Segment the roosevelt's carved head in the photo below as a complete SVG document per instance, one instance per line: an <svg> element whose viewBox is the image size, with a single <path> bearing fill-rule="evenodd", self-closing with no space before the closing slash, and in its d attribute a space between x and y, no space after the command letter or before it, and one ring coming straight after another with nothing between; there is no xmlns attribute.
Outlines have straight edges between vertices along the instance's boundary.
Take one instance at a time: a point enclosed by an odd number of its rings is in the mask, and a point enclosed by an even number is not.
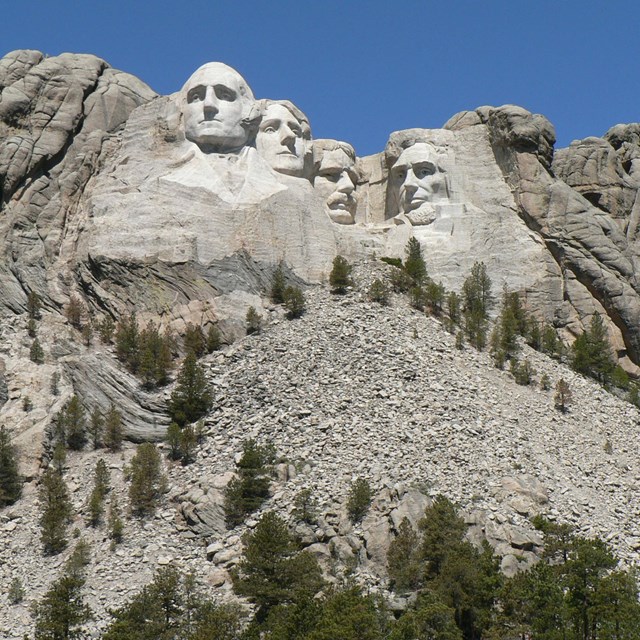
<svg viewBox="0 0 640 640"><path fill-rule="evenodd" d="M400 154L391 159L393 163L390 169L390 186L397 213L405 215L412 224L429 224L435 220L436 214L434 204L449 199L449 188L446 173L442 166L441 157L436 147L428 141L409 139L395 152Z"/></svg>
<svg viewBox="0 0 640 640"><path fill-rule="evenodd" d="M355 192L358 176L356 168L356 156L354 148L347 143L328 139L313 140L313 157L314 161L313 180L314 188L325 201L328 208L330 217L336 222L347 224L353 223L357 202L355 196Z"/></svg>
<svg viewBox="0 0 640 640"><path fill-rule="evenodd" d="M260 107L261 118L256 137L256 148L260 156L277 172L297 177L304 177L308 156L311 151L310 143L311 132L308 120L304 114L294 104L287 100L260 100Z"/></svg>
<svg viewBox="0 0 640 640"><path fill-rule="evenodd" d="M182 109L184 121L185 137L199 146L204 153L216 152L224 153L237 151L247 144L252 133L252 126L255 113L255 101L252 91L239 73L223 63L211 62L202 66L194 72L182 89Z"/></svg>

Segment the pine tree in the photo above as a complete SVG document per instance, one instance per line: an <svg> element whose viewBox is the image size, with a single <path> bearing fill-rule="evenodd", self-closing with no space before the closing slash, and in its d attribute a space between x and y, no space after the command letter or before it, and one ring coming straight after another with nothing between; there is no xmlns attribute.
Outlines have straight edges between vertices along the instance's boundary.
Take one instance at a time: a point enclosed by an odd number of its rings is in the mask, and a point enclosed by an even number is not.
<svg viewBox="0 0 640 640"><path fill-rule="evenodd" d="M369 482L363 478L357 478L352 484L349 490L347 498L347 512L352 523L359 523L364 517L369 509L372 499L372 492Z"/></svg>
<svg viewBox="0 0 640 640"><path fill-rule="evenodd" d="M177 377L176 386L171 395L168 406L168 410L172 420L180 425L196 421L202 417L210 410L212 403L212 395L203 369L198 363L195 355L191 351L186 357L182 367Z"/></svg>
<svg viewBox="0 0 640 640"><path fill-rule="evenodd" d="M247 311L245 319L246 325L246 329L247 335L253 334L257 334L261 332L263 319L261 315L256 311L255 307L250 306Z"/></svg>
<svg viewBox="0 0 640 640"><path fill-rule="evenodd" d="M371 285L370 289L368 294L369 298L372 302L376 302L384 306L389 305L389 292L388 288L384 282L378 278L376 278Z"/></svg>
<svg viewBox="0 0 640 640"><path fill-rule="evenodd" d="M129 496L132 513L139 517L144 517L153 513L160 498L166 491L167 481L162 471L162 459L156 446L152 443L144 443L139 445L135 455L131 461L131 479L129 489Z"/></svg>
<svg viewBox="0 0 640 640"><path fill-rule="evenodd" d="M279 265L274 272L270 294L271 299L274 304L282 304L284 301L284 293L286 286L286 282L282 265Z"/></svg>
<svg viewBox="0 0 640 640"><path fill-rule="evenodd" d="M66 441L69 448L75 450L81 450L86 443L87 439L85 414L83 408L77 395L74 395L63 410L63 415L61 419L64 421L66 437Z"/></svg>
<svg viewBox="0 0 640 640"><path fill-rule="evenodd" d="M0 508L14 503L20 497L22 490L23 480L19 472L18 458L17 451L11 440L11 435L4 425L0 425Z"/></svg>
<svg viewBox="0 0 640 640"><path fill-rule="evenodd" d="M151 320L138 336L138 364L136 372L142 380L145 388L149 389L167 384L169 371L172 367L172 361L170 345L170 338L161 335L157 326Z"/></svg>
<svg viewBox="0 0 640 640"><path fill-rule="evenodd" d="M122 542L124 529L124 525L121 518L120 511L116 496L112 495L110 502L108 518L108 534L115 544Z"/></svg>
<svg viewBox="0 0 640 640"><path fill-rule="evenodd" d="M470 343L481 351L486 344L486 338L488 314L493 301L491 290L491 282L483 262L476 262L472 268L471 272L463 284L463 299L465 326L465 333Z"/></svg>
<svg viewBox="0 0 640 640"><path fill-rule="evenodd" d="M113 452L117 451L121 449L124 434L123 433L122 418L120 413L112 403L105 417L104 438L104 446Z"/></svg>
<svg viewBox="0 0 640 640"><path fill-rule="evenodd" d="M39 490L39 497L42 511L40 519L41 537L44 547L45 554L56 554L63 550L67 544L66 534L68 523L72 514L72 506L67 487L61 474L52 469L47 469L41 479Z"/></svg>
<svg viewBox="0 0 640 640"><path fill-rule="evenodd" d="M104 500L110 489L110 473L103 459L99 459L96 465L94 472L94 484L92 492L89 499L89 524L93 527L99 526L104 510Z"/></svg>
<svg viewBox="0 0 640 640"><path fill-rule="evenodd" d="M261 518L253 531L244 540L244 557L232 575L234 590L239 595L245 596L258 607L257 618L260 622L265 619L270 609L278 605L293 603L312 597L323 587L324 583L319 565L313 556L307 552L299 552L289 532L285 522L274 512L267 512Z"/></svg>
<svg viewBox="0 0 640 640"><path fill-rule="evenodd" d="M101 342L106 345L110 344L113 338L115 330L115 324L113 320L110 316L106 316L98 323L98 331Z"/></svg>
<svg viewBox="0 0 640 640"><path fill-rule="evenodd" d="M81 330L84 311L85 311L84 306L79 298L74 293L70 298L65 310L65 316L71 325L77 330Z"/></svg>
<svg viewBox="0 0 640 640"><path fill-rule="evenodd" d="M116 354L118 358L132 373L136 373L139 367L140 355L140 344L139 329L135 312L121 319L118 323L115 334L116 350Z"/></svg>
<svg viewBox="0 0 640 640"><path fill-rule="evenodd" d="M423 580L423 568L419 553L419 537L407 518L404 518L400 525L397 536L391 543L387 554L388 572L394 589L401 592L417 590Z"/></svg>
<svg viewBox="0 0 640 640"><path fill-rule="evenodd" d="M36 292L30 291L28 295L27 302L27 309L28 315L31 320L39 320L41 317L41 302L40 298Z"/></svg>
<svg viewBox="0 0 640 640"><path fill-rule="evenodd" d="M569 385L562 377L557 383L555 388L556 392L554 398L556 408L563 412L566 412L568 406L572 400L572 394Z"/></svg>
<svg viewBox="0 0 640 640"><path fill-rule="evenodd" d="M201 326L189 323L186 328L184 339L184 349L185 353L192 351L198 359L206 353L206 339Z"/></svg>
<svg viewBox="0 0 640 640"><path fill-rule="evenodd" d="M181 428L176 422L172 422L167 429L165 441L169 447L169 458L173 460L177 460L181 458L182 454L181 447Z"/></svg>
<svg viewBox="0 0 640 640"><path fill-rule="evenodd" d="M332 293L340 294L344 294L347 288L353 284L350 276L352 271L352 267L344 257L339 255L334 258L332 265L332 270L329 277L329 282L332 289Z"/></svg>
<svg viewBox="0 0 640 640"><path fill-rule="evenodd" d="M197 442L195 430L192 424L188 424L181 430L180 437L180 448L182 464L185 465L189 464L194 461Z"/></svg>
<svg viewBox="0 0 640 640"><path fill-rule="evenodd" d="M84 575L71 572L66 572L53 583L42 599L34 608L35 626L35 640L71 640L84 637L82 626L92 618L91 610L84 602L82 591L85 581Z"/></svg>
<svg viewBox="0 0 640 640"><path fill-rule="evenodd" d="M221 334L219 329L217 325L211 325L208 330L207 335L207 353L213 353L221 348Z"/></svg>
<svg viewBox="0 0 640 640"><path fill-rule="evenodd" d="M306 307L305 297L302 291L299 287L290 286L285 289L283 296L283 301L288 311L287 316L290 319L299 318L304 314Z"/></svg>
<svg viewBox="0 0 640 640"><path fill-rule="evenodd" d="M103 443L104 425L104 416L98 407L94 407L90 417L89 427L88 430L92 445L95 450L101 447Z"/></svg>
<svg viewBox="0 0 640 640"><path fill-rule="evenodd" d="M259 446L253 438L243 442L243 453L237 465L237 476L229 482L225 490L224 503L225 520L228 528L232 528L243 522L245 517L259 508L268 497L270 484L269 467L273 463L275 454L272 446Z"/></svg>
<svg viewBox="0 0 640 640"><path fill-rule="evenodd" d="M407 242L406 251L407 257L404 264L404 270L411 278L415 286L421 286L425 284L427 280L427 268L422 253L422 249L418 240L414 236Z"/></svg>
<svg viewBox="0 0 640 640"><path fill-rule="evenodd" d="M44 364L44 351L37 337L36 337L33 342L30 348L29 356L31 361L37 364Z"/></svg>
<svg viewBox="0 0 640 640"><path fill-rule="evenodd" d="M572 349L573 354L572 363L573 368L579 372L594 378L603 384L610 384L616 366L608 339L607 330L599 313L595 312L592 317L589 329L579 336L574 342Z"/></svg>

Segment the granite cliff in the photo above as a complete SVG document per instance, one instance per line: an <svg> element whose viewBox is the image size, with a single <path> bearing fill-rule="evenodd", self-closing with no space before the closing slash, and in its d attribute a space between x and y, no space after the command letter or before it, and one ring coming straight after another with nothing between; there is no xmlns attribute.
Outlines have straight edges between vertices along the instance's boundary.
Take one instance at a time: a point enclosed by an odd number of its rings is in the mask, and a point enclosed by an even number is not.
<svg viewBox="0 0 640 640"><path fill-rule="evenodd" d="M589 138L554 151L555 133L548 119L515 106L484 107L454 115L442 128L395 131L380 154L359 158L347 142L313 139L308 119L288 100L256 100L243 78L220 62L202 66L175 95L158 96L141 81L90 55L64 54L50 59L35 51L15 51L0 59L0 418L15 434L28 482L23 500L0 514L3 539L2 585L18 574L40 597L61 563L32 553L38 538L36 483L47 456L41 443L54 415L75 392L87 409L115 405L121 410L128 439L162 440L169 421L165 408L170 388L149 391L116 360L112 346L84 345L63 313L73 295L93 319L120 318L132 311L182 336L188 323L220 327L226 348L203 360L215 393L214 409L206 419L207 438L192 466L170 468L171 492L155 520L129 523L128 540L114 568L108 541L89 531L96 553L88 588L99 620L149 578L156 565L177 561L229 596L228 570L238 561L241 530L224 531L220 495L245 437L273 441L282 459L270 507L290 516L293 496L307 486L317 491L322 511L318 526L297 532L328 569L357 562L360 579L376 588L385 588L384 555L403 515L416 521L433 495L442 491L461 504L475 540L489 539L508 573L534 559L543 542L527 521L534 512L573 522L581 533L606 537L629 565L638 564L638 410L542 355L526 351L539 375L568 379L574 391L575 407L568 415L554 412L550 392L518 386L483 353L455 350L454 340L437 321L415 311L398 295L388 309L369 303L364 293L374 277L388 268L375 257L403 257L408 238L419 239L431 277L458 291L474 262L484 261L495 289L518 291L531 314L554 325L567 344L583 331L597 310L604 318L620 364L634 374L640 361L640 331L637 250L640 124L616 125L601 138ZM289 324L264 295L279 264L289 280L308 288L309 310L304 319ZM377 494L372 510L360 527L351 527L343 510L348 482L357 475L368 478ZM357 289L342 299L329 296L325 286L333 258L340 253L357 265ZM72 454L68 466L75 507L82 515L95 453ZM45 350L44 365L30 362L26 312L29 292L37 292L43 307L37 335ZM244 317L250 305L266 317L265 335L244 338ZM122 456L109 457L117 491L124 494L123 466L135 449L128 444ZM28 611L0 607L16 618L16 639L29 627ZM58 395L49 390L53 374L60 376Z"/></svg>

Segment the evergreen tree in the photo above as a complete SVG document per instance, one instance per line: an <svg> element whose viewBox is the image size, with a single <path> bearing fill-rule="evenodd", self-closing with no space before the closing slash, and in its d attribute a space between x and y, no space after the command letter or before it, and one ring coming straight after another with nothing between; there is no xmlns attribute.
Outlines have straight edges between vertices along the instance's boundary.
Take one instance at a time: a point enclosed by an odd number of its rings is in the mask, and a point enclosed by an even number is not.
<svg viewBox="0 0 640 640"><path fill-rule="evenodd" d="M186 357L182 367L177 377L176 386L171 395L168 407L168 411L173 421L181 425L197 421L209 411L212 405L212 395L203 369L198 363L195 355L191 351Z"/></svg>
<svg viewBox="0 0 640 640"><path fill-rule="evenodd" d="M270 609L278 605L298 602L315 595L324 585L320 568L313 556L307 552L299 552L284 521L274 512L267 512L261 518L253 531L244 538L244 557L232 574L234 590L238 594L246 597L258 607L257 620L262 622Z"/></svg>
<svg viewBox="0 0 640 640"><path fill-rule="evenodd" d="M97 449L101 447L103 443L104 425L104 416L98 407L94 407L90 417L89 427L88 429L91 442L94 449Z"/></svg>
<svg viewBox="0 0 640 640"><path fill-rule="evenodd" d="M555 407L564 413L572 400L572 394L569 385L562 377L557 383L555 388L556 392L554 398Z"/></svg>
<svg viewBox="0 0 640 640"><path fill-rule="evenodd" d="M28 315L30 320L39 320L41 317L41 302L40 298L36 292L30 291L28 295L27 302L27 309Z"/></svg>
<svg viewBox="0 0 640 640"><path fill-rule="evenodd" d="M166 335L161 335L157 326L151 320L140 333L138 339L138 366L136 372L142 380L145 388L149 389L166 384L168 380L168 375L172 365L170 338ZM204 344L201 349L204 350Z"/></svg>
<svg viewBox="0 0 640 640"><path fill-rule="evenodd" d="M85 309L80 299L73 293L70 298L64 312L67 319L71 325L77 330L81 330L82 326L82 321Z"/></svg>
<svg viewBox="0 0 640 640"><path fill-rule="evenodd" d="M103 344L107 345L111 343L113 339L115 330L115 324L113 320L110 316L105 316L98 324L98 331L100 339Z"/></svg>
<svg viewBox="0 0 640 640"><path fill-rule="evenodd" d="M104 510L104 500L110 489L110 473L103 459L99 459L94 470L94 484L92 492L89 499L89 523L93 528L100 524Z"/></svg>
<svg viewBox="0 0 640 640"><path fill-rule="evenodd" d="M144 443L139 445L135 455L131 461L131 477L129 489L129 496L132 513L139 517L144 517L154 513L159 498L166 492L167 481L162 471L162 461L157 447L152 443Z"/></svg>
<svg viewBox="0 0 640 640"><path fill-rule="evenodd" d="M124 437L121 414L112 403L105 417L104 436L104 446L108 448L111 452L115 452L121 450L123 438Z"/></svg>
<svg viewBox="0 0 640 640"><path fill-rule="evenodd" d="M85 581L84 575L71 572L66 572L53 583L42 599L34 608L35 626L35 640L71 640L85 636L81 627L93 617L90 608L85 604L82 591Z"/></svg>
<svg viewBox="0 0 640 640"><path fill-rule="evenodd" d="M116 352L117 358L133 373L137 372L139 366L140 356L140 347L139 330L135 312L119 320L115 334Z"/></svg>
<svg viewBox="0 0 640 640"><path fill-rule="evenodd" d="M77 395L74 395L64 407L61 418L65 427L66 441L69 448L75 450L81 450L86 443L87 439L85 414L83 408Z"/></svg>
<svg viewBox="0 0 640 640"><path fill-rule="evenodd" d="M173 460L179 460L182 454L181 449L181 428L176 422L172 422L167 429L165 441L169 447L169 457Z"/></svg>
<svg viewBox="0 0 640 640"><path fill-rule="evenodd" d="M407 256L404 265L404 270L411 278L415 286L421 286L427 282L427 268L422 253L422 249L418 240L414 237L409 239L406 248L406 252Z"/></svg>
<svg viewBox="0 0 640 640"><path fill-rule="evenodd" d="M225 490L224 504L225 520L228 528L232 528L243 522L246 516L259 508L269 496L270 478L269 474L270 466L274 461L274 451L272 446L259 446L253 438L243 442L243 453L237 465L237 476L230 481Z"/></svg>
<svg viewBox="0 0 640 640"><path fill-rule="evenodd" d="M37 364L44 364L44 351L37 337L36 337L33 342L30 348L29 356L31 361Z"/></svg>
<svg viewBox="0 0 640 640"><path fill-rule="evenodd" d="M208 330L207 335L207 353L213 353L221 348L221 336L220 331L217 325L211 325Z"/></svg>
<svg viewBox="0 0 640 640"><path fill-rule="evenodd" d="M263 318L262 317L253 306L250 306L247 311L246 317L245 318L247 335L260 333L262 329Z"/></svg>
<svg viewBox="0 0 640 640"><path fill-rule="evenodd" d="M115 495L112 495L109 506L108 521L108 534L115 544L122 542L124 529L124 525L121 518L119 506Z"/></svg>
<svg viewBox="0 0 640 640"><path fill-rule="evenodd" d="M287 315L289 319L299 318L304 314L306 307L306 303L304 295L302 291L299 287L290 286L285 289L283 296L283 300L288 312Z"/></svg>
<svg viewBox="0 0 640 640"><path fill-rule="evenodd" d="M353 268L344 257L339 255L334 258L329 278L329 282L332 289L332 293L340 294L344 294L348 287L352 285L351 274Z"/></svg>
<svg viewBox="0 0 640 640"><path fill-rule="evenodd" d="M187 465L194 461L197 442L196 434L193 425L188 424L181 430L180 437L180 444L181 460L183 465Z"/></svg>
<svg viewBox="0 0 640 640"><path fill-rule="evenodd" d="M420 594L414 606L407 610L400 618L389 636L389 640L413 640L417 639L442 640L463 640L462 632L455 622L455 610L443 603L436 593L425 589Z"/></svg>
<svg viewBox="0 0 640 640"><path fill-rule="evenodd" d="M0 425L0 508L15 503L21 495L22 490L23 480L19 472L18 458L17 451L11 440L11 435L4 425Z"/></svg>
<svg viewBox="0 0 640 640"><path fill-rule="evenodd" d="M441 316L443 309L443 305L445 298L445 289L442 283L436 283L429 279L425 288L425 303L431 313L437 316Z"/></svg>
<svg viewBox="0 0 640 640"><path fill-rule="evenodd" d="M67 544L66 534L68 523L72 514L72 506L67 487L61 475L52 469L48 469L42 476L39 489L39 498L42 512L40 517L41 537L46 554L56 554L63 550Z"/></svg>
<svg viewBox="0 0 640 640"><path fill-rule="evenodd" d="M471 272L463 284L463 300L465 327L465 333L470 343L478 349L482 350L486 344L486 338L488 314L493 301L491 290L491 282L483 262L476 262L472 268Z"/></svg>
<svg viewBox="0 0 640 640"><path fill-rule="evenodd" d="M403 518L397 535L390 545L387 555L389 577L395 591L416 591L423 581L423 567L420 556L420 550L419 537L407 518Z"/></svg>
<svg viewBox="0 0 640 640"><path fill-rule="evenodd" d="M446 303L447 305L447 311L449 318L454 325L460 324L461 318L461 300L459 295L454 292L450 292L447 297Z"/></svg>
<svg viewBox="0 0 640 640"><path fill-rule="evenodd" d="M572 366L577 371L594 378L603 384L609 384L616 366L608 339L607 331L601 316L597 311L592 317L589 330L580 335L574 342L572 346Z"/></svg>
<svg viewBox="0 0 640 640"><path fill-rule="evenodd" d="M372 499L372 492L368 481L363 478L357 478L352 484L349 490L347 498L347 512L352 523L359 523L364 517L369 509Z"/></svg>
<svg viewBox="0 0 640 640"><path fill-rule="evenodd" d="M383 281L378 278L376 278L371 285L368 296L372 302L376 302L384 306L389 305L389 293L388 289L386 285Z"/></svg>
<svg viewBox="0 0 640 640"><path fill-rule="evenodd" d="M286 281L282 267L282 265L279 265L274 272L270 294L271 300L274 304L282 304L284 301L284 294L286 287Z"/></svg>
<svg viewBox="0 0 640 640"><path fill-rule="evenodd" d="M184 339L184 349L185 353L192 351L198 359L205 354L207 345L205 336L202 327L199 325L194 325L190 323L186 327Z"/></svg>

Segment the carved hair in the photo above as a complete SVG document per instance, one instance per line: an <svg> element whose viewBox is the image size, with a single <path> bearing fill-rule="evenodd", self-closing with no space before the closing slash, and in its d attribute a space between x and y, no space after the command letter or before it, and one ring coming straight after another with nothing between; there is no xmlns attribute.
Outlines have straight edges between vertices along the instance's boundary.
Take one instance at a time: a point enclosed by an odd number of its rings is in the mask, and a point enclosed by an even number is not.
<svg viewBox="0 0 640 640"><path fill-rule="evenodd" d="M262 99L257 102L257 107L259 111L259 117L263 118L268 108L273 105L280 105L287 109L296 119L300 124L302 132L302 137L306 140L311 140L311 128L307 117L301 110L288 100L282 100Z"/></svg>
<svg viewBox="0 0 640 640"><path fill-rule="evenodd" d="M397 161L404 150L416 144L426 144L433 150L435 157L441 156L441 152L434 144L427 134L423 131L418 129L409 129L407 130L399 131L392 134L385 148L385 160L387 168L391 168Z"/></svg>
<svg viewBox="0 0 640 640"><path fill-rule="evenodd" d="M340 150L354 163L354 170L359 177L360 172L356 164L356 153L353 146L346 142L330 139L314 139L312 144L313 158L313 175L316 176L319 171L323 157L325 153Z"/></svg>

